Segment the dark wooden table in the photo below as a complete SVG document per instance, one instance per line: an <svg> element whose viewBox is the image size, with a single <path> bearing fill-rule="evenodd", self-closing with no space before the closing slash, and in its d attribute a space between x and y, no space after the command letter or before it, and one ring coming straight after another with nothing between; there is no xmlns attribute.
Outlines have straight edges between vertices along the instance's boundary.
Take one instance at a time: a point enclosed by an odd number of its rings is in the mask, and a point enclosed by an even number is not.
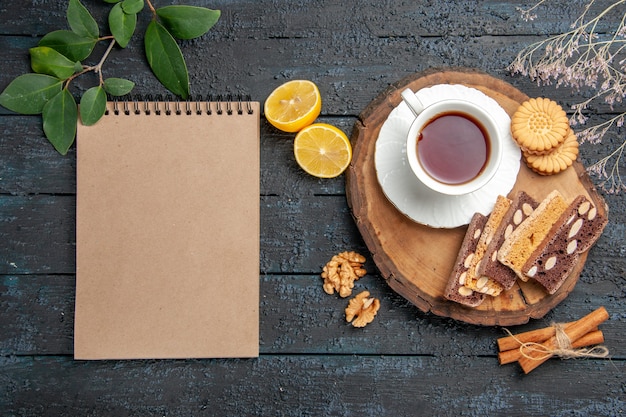
<svg viewBox="0 0 626 417"><path fill-rule="evenodd" d="M480 327L424 313L389 289L372 262L347 206L344 175L328 181L310 177L298 168L292 155L292 135L279 132L261 119L261 167L260 358L250 359L118 361L85 362L72 359L75 280L75 240L76 164L74 147L66 157L57 154L43 136L40 117L16 115L2 108L0 124L0 416L145 416L152 415L279 416L384 416L438 415L615 416L626 413L626 196L603 194L610 208L610 224L590 255L575 290L546 316L511 330L522 331L578 318L603 305L612 316L602 327L611 359L551 360L527 376L515 365L498 366L495 340L505 333L500 327ZM521 47L550 33L565 30L578 13L575 2L559 1L555 10L530 23L521 21L516 11L519 1L359 1L195 0L189 3L223 10L219 24L200 40L183 42L193 93L246 93L262 103L273 88L289 79L309 79L317 83L324 99L320 121L334 124L350 135L361 110L391 84L411 74L436 67L458 66L478 69L509 82L530 96L548 95L566 107L581 98L565 89L538 86L523 77L511 77L505 69ZM28 50L48 31L65 28L66 0L22 1L0 3L0 89L29 69ZM357 282L357 290L367 289L383 303L374 323L361 330L344 323L345 300L323 293L319 276L322 266L334 253L353 249L367 256L368 275ZM136 82L135 94L166 93L145 65L141 36L136 36L125 51L116 49L105 65L106 76L128 77ZM613 133L602 146L583 145L580 159L587 166L606 154L609 145L622 143L623 137ZM83 2L101 22L110 6L102 1L87 0ZM605 119L612 111L602 105L593 109L591 123ZM145 12L138 27L148 24Z"/></svg>

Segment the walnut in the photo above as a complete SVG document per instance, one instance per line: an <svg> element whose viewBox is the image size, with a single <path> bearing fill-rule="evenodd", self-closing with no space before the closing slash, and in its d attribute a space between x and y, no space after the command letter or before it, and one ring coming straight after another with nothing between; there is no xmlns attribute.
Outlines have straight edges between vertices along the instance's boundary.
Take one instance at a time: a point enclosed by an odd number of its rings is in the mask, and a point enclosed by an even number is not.
<svg viewBox="0 0 626 417"><path fill-rule="evenodd" d="M362 268L362 264L366 261L362 255L352 251L353 252L343 252L335 256L324 266L321 276L324 280L323 288L326 293L332 294L336 291L340 296L344 298L351 295L354 282L366 274L366 270Z"/></svg>
<svg viewBox="0 0 626 417"><path fill-rule="evenodd" d="M373 321L380 307L380 302L378 299L371 297L369 291L363 291L354 298L350 300L348 306L345 310L346 318L347 322L352 322L353 327L363 327Z"/></svg>

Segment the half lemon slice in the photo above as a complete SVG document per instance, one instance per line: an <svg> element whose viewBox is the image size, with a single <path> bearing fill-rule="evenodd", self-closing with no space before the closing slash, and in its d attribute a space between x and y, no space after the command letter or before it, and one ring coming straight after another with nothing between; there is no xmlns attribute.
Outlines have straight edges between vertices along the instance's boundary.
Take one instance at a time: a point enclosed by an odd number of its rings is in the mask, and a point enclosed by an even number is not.
<svg viewBox="0 0 626 417"><path fill-rule="evenodd" d="M313 82L306 80L293 80L285 83L276 88L267 98L264 105L264 111L266 119L274 126L280 130L287 132L298 132L303 128L313 123L320 113L322 102L320 93L318 88Z"/></svg>
<svg viewBox="0 0 626 417"><path fill-rule="evenodd" d="M294 143L294 153L296 161L302 169L311 175L321 178L334 178L344 172L349 165L352 158L352 148L350 142L344 132L334 126L322 123L316 123L303 128L296 136Z"/></svg>

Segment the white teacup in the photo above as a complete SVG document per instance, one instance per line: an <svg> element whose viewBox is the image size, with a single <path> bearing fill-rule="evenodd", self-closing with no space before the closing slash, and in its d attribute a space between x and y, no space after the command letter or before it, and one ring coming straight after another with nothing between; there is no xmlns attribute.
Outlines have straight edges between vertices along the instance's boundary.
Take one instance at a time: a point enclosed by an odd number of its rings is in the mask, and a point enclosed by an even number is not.
<svg viewBox="0 0 626 417"><path fill-rule="evenodd" d="M400 94L415 116L407 135L406 144L408 162L413 172L420 181L429 188L437 192L450 195L461 195L473 192L486 185L495 174L502 160L503 138L493 117L479 105L460 99L450 99L437 102L427 106L423 105L413 91L406 89Z"/></svg>

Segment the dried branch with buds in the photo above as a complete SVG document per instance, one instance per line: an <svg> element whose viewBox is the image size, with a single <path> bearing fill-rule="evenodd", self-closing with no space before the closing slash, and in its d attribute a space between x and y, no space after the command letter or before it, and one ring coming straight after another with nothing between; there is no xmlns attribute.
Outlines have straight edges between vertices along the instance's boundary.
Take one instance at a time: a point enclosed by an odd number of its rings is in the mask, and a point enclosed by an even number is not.
<svg viewBox="0 0 626 417"><path fill-rule="evenodd" d="M575 92L583 92L590 95L582 101L572 106L571 125L584 125L588 119L586 112L590 105L599 101L607 103L613 111L615 105L621 104L626 96L626 0L613 1L592 17L591 14L592 6L600 1L589 0L580 16L571 24L571 30L532 44L521 50L509 67L511 73L526 76L540 85L552 85L568 87ZM623 162L622 158L626 145L626 137L606 156L588 168L589 172L600 178L602 188L609 193L626 191L626 185L619 170ZM605 121L577 132L580 141L599 144L610 130L620 133L626 112L620 112ZM525 20L535 20L537 8L548 1L541 0L528 9L518 9ZM616 27L609 33L600 33L599 27L609 19L609 23L617 16Z"/></svg>

